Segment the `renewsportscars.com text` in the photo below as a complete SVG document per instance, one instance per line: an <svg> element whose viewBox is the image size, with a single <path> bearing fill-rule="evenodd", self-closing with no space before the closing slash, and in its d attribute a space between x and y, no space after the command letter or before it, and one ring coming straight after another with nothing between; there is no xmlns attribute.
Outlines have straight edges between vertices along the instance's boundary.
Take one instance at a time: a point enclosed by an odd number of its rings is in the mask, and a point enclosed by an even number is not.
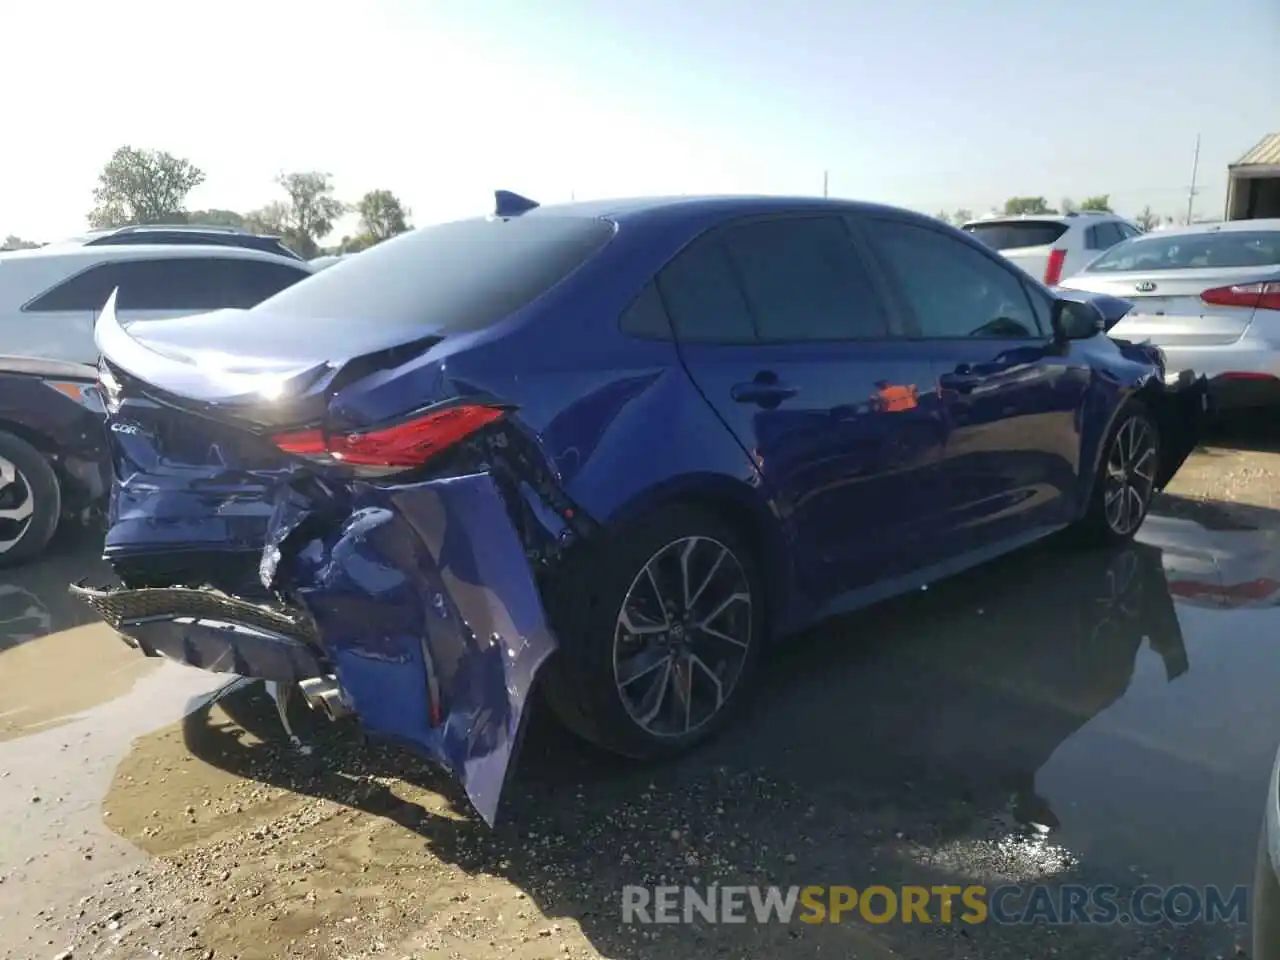
<svg viewBox="0 0 1280 960"><path fill-rule="evenodd" d="M816 924L846 922L952 924L1140 924L1247 923L1248 888L1240 885L1225 891L1215 886L1143 886L1126 893L1111 885L899 886L741 886L715 885L708 887L656 886L624 886L621 901L623 922L647 924L711 923Z"/></svg>

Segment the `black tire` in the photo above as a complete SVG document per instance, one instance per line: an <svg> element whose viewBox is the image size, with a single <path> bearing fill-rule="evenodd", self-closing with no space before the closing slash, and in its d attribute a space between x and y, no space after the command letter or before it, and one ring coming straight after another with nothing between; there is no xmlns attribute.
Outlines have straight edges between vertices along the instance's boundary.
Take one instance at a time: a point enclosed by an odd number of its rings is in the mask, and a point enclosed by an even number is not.
<svg viewBox="0 0 1280 960"><path fill-rule="evenodd" d="M43 454L21 438L0 429L0 508L16 508L29 503L32 512L21 522L0 519L0 567L25 562L41 553L55 534L61 514L61 491L58 479L52 467ZM14 480L4 483L11 466Z"/></svg>
<svg viewBox="0 0 1280 960"><path fill-rule="evenodd" d="M750 695L757 679L759 660L767 631L767 603L757 561L747 538L730 524L708 511L680 504L668 506L603 535L568 560L547 593L548 610L561 646L545 668L541 680L542 694L554 714L573 733L612 752L635 759L653 759L680 754L724 727ZM736 677L717 710L692 730L659 735L641 724L628 708L615 673L615 649L624 602L651 559L673 544L691 538L727 549L737 564L731 577L741 574L749 593L749 638L744 654L730 653L729 658L738 657Z"/></svg>
<svg viewBox="0 0 1280 960"><path fill-rule="evenodd" d="M1148 459L1150 464L1150 477L1155 477L1161 451L1161 440L1157 425L1145 406L1137 400L1129 400L1120 410L1104 444L1087 511L1078 523L1075 532L1080 541L1090 546L1113 546L1131 541L1144 521L1155 493L1152 484L1146 483L1142 504L1135 521L1131 512L1122 524L1108 508L1109 478L1113 455L1122 437L1130 437L1129 430L1134 430L1149 437L1152 451Z"/></svg>

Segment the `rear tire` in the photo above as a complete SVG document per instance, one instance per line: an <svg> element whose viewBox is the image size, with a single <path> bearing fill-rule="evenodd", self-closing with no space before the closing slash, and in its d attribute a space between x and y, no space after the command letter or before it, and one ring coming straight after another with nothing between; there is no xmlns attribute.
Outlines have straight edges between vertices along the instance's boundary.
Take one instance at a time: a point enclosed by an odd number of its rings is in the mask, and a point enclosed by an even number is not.
<svg viewBox="0 0 1280 960"><path fill-rule="evenodd" d="M54 535L61 515L61 490L57 476L45 456L24 440L12 434L0 430L0 567L27 561L42 552Z"/></svg>
<svg viewBox="0 0 1280 960"><path fill-rule="evenodd" d="M642 760L681 753L720 730L748 697L756 679L767 614L762 581L748 539L717 515L687 505L672 505L603 535L567 562L548 591L548 609L561 646L543 672L542 691L555 716L575 734L614 753Z"/></svg>
<svg viewBox="0 0 1280 960"><path fill-rule="evenodd" d="M1161 451L1159 432L1154 420L1141 402L1131 399L1120 410L1104 445L1088 509L1077 525L1076 532L1085 544L1097 546L1110 546L1131 541L1144 521L1151 504Z"/></svg>

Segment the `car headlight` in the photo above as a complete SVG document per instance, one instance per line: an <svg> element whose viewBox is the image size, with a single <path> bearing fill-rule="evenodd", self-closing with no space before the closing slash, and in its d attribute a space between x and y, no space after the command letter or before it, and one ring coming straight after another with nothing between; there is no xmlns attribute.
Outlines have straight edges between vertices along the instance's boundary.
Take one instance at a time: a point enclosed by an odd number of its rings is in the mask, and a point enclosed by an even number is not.
<svg viewBox="0 0 1280 960"><path fill-rule="evenodd" d="M76 381L43 380L44 385L56 391L74 401L94 413L105 415L106 411L101 394L96 384Z"/></svg>

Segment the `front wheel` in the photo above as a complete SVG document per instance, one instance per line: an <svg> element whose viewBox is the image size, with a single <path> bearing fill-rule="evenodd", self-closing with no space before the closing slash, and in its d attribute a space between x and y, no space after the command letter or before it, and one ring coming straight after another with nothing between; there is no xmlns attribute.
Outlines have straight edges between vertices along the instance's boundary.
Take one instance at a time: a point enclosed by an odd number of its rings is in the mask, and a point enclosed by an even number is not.
<svg viewBox="0 0 1280 960"><path fill-rule="evenodd" d="M1145 519L1155 492L1155 483L1160 461L1160 438L1157 426L1145 407L1139 401L1131 400L1121 410L1107 439L1088 509L1079 524L1079 532L1086 541L1102 546L1131 541Z"/></svg>
<svg viewBox="0 0 1280 960"><path fill-rule="evenodd" d="M562 571L550 607L562 647L547 665L542 688L554 713L571 731L616 753L641 759L681 753L722 726L752 685L764 634L766 611L759 574L749 543L732 525L701 509L677 506L662 509L591 544Z"/></svg>

